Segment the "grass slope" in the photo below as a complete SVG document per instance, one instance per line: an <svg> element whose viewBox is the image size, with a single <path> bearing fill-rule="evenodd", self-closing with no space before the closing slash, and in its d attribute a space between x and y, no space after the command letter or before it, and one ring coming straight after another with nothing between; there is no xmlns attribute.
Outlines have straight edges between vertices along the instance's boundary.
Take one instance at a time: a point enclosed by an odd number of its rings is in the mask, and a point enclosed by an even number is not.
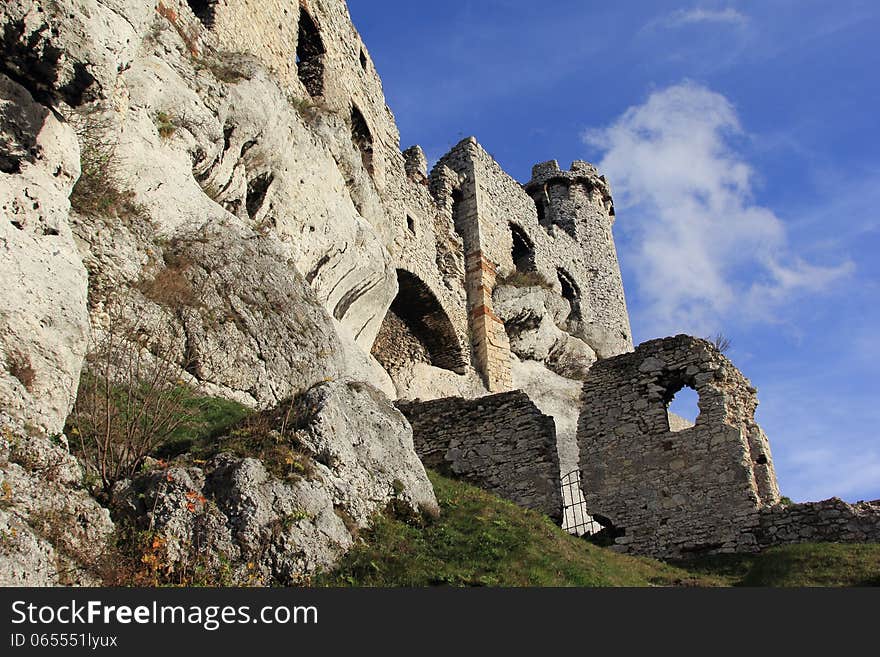
<svg viewBox="0 0 880 657"><path fill-rule="evenodd" d="M696 574L710 575L721 579L727 584L734 586L811 587L880 586L880 544L850 544L818 543L782 546L771 548L758 555L717 555L703 558L681 565Z"/></svg>
<svg viewBox="0 0 880 657"><path fill-rule="evenodd" d="M361 536L364 540L347 555L336 570L317 579L316 584L326 586L380 586L384 587L444 585L467 586L626 586L721 585L721 580L706 574L692 574L682 569L652 560L621 555L568 535L544 516L517 506L472 486L429 472L441 509L441 517L420 526L385 516L379 517L373 528Z"/></svg>
<svg viewBox="0 0 880 657"><path fill-rule="evenodd" d="M473 586L835 586L880 585L880 545L805 544L774 548L758 555L720 555L674 564L622 555L570 536L540 514L523 509L479 489L429 472L441 507L441 518L418 524L383 515L333 572L316 578L316 586L347 586L416 587L436 585Z"/></svg>

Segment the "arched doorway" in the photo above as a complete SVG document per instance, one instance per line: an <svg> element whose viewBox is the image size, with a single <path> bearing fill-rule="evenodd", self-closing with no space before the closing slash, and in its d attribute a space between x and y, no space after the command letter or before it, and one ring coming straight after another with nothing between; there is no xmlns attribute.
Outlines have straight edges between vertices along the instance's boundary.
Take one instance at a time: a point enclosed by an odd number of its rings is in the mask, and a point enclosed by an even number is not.
<svg viewBox="0 0 880 657"><path fill-rule="evenodd" d="M397 269L399 291L391 305L371 351L373 355L388 372L412 362L424 362L433 366L462 374L466 372L467 365L464 354L452 324L436 297L422 280L409 271Z"/></svg>

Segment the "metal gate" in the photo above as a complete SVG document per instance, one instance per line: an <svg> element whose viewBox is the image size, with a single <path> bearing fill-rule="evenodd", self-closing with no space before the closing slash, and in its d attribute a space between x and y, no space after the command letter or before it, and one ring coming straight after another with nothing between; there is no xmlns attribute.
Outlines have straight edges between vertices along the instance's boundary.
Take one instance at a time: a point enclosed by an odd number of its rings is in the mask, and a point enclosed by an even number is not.
<svg viewBox="0 0 880 657"><path fill-rule="evenodd" d="M563 521L562 528L566 531L577 536L590 535L598 532L603 528L588 513L581 486L580 470L576 469L568 473L562 477L563 513Z"/></svg>

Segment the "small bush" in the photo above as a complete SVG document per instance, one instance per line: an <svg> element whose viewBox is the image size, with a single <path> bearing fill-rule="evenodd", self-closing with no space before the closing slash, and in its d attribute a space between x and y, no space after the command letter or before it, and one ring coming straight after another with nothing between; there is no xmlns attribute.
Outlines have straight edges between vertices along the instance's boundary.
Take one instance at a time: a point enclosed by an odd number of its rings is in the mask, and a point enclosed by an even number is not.
<svg viewBox="0 0 880 657"><path fill-rule="evenodd" d="M100 478L104 494L109 496L116 481L133 476L142 466L147 456L172 439L183 429L195 426L199 420L199 398L180 378L182 374L195 366L189 354L179 355L172 338L140 316L133 317L130 309L120 300L104 299L103 306L106 318L100 331L96 332L85 362L67 432L73 439L72 446L86 466Z"/></svg>
<svg viewBox="0 0 880 657"><path fill-rule="evenodd" d="M175 133L177 129L177 126L169 113L160 110L156 115L156 124L158 132L161 138L166 139L170 139Z"/></svg>
<svg viewBox="0 0 880 657"><path fill-rule="evenodd" d="M7 356L7 368L10 374L20 382L28 392L32 392L36 379L36 373L27 355L19 352L13 352Z"/></svg>
<svg viewBox="0 0 880 657"><path fill-rule="evenodd" d="M71 209L84 216L98 216L121 219L130 221L147 216L145 208L134 200L134 193L121 185L119 178L119 165L112 136L113 129L108 121L101 119L98 112L77 114L72 120L77 132L78 140L80 144L81 174L70 195Z"/></svg>
<svg viewBox="0 0 880 657"><path fill-rule="evenodd" d="M219 81L229 84L233 84L245 79L251 79L252 74L246 61L250 56L242 53L224 52L217 52L199 61L199 64L205 68Z"/></svg>
<svg viewBox="0 0 880 657"><path fill-rule="evenodd" d="M728 352L732 345L731 340L727 336L720 332L719 332L706 339L722 354Z"/></svg>
<svg viewBox="0 0 880 657"><path fill-rule="evenodd" d="M177 259L160 268L152 278L142 279L138 284L138 289L149 299L157 304L170 309L177 309L183 307L199 307L199 296L187 276L187 271L193 266L188 260Z"/></svg>
<svg viewBox="0 0 880 657"><path fill-rule="evenodd" d="M188 53L194 58L198 58L199 54L198 39L199 38L198 29L195 25L185 26L182 24L176 11L159 2L156 9L157 13L168 21L178 34L183 42Z"/></svg>

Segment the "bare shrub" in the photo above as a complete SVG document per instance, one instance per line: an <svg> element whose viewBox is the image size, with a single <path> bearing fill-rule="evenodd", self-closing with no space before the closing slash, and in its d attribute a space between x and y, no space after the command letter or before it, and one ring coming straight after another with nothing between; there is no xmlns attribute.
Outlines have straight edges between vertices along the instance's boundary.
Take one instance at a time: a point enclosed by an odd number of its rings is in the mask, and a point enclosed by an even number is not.
<svg viewBox="0 0 880 657"><path fill-rule="evenodd" d="M159 269L152 278L142 279L138 284L138 289L149 299L159 305L172 310L177 310L183 307L195 307L199 305L199 296L186 274L192 266L191 261L181 258L166 261L166 266Z"/></svg>
<svg viewBox="0 0 880 657"><path fill-rule="evenodd" d="M102 117L100 107L89 111L75 113L70 118L76 131L81 151L81 174L70 195L70 202L73 210L84 216L100 216L130 220L146 216L145 208L136 202L133 191L124 188L120 181L119 171L120 167L116 153L116 144L113 137L114 129L111 121Z"/></svg>
<svg viewBox="0 0 880 657"><path fill-rule="evenodd" d="M198 422L201 399L181 380L182 372L193 366L186 354L179 354L173 336L158 321L145 319L140 312L134 318L123 301L109 301L105 304L103 325L96 331L81 377L72 413L68 421L68 434L74 438L72 446L86 465L100 480L104 494L109 496L116 481L133 476L142 466L147 456L174 438L176 433Z"/></svg>
<svg viewBox="0 0 880 657"><path fill-rule="evenodd" d="M731 340L727 336L720 332L708 337L708 341L717 349L722 353L726 353L731 348L732 344Z"/></svg>
<svg viewBox="0 0 880 657"><path fill-rule="evenodd" d="M496 281L497 285L502 286L509 286L522 288L527 287L540 287L546 289L553 289L552 283L545 278L542 274L536 271L529 271L525 272L518 270L514 270L511 274Z"/></svg>

